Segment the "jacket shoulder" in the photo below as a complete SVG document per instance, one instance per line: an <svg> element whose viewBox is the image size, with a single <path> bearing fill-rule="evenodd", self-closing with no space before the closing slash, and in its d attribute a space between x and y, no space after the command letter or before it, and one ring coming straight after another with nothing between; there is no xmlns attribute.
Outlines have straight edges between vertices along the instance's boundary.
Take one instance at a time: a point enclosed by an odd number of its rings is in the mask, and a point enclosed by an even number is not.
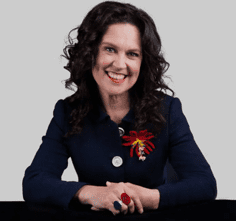
<svg viewBox="0 0 236 221"><path fill-rule="evenodd" d="M159 91L155 91L157 92L155 93L157 97L161 100L161 107L164 111L165 113L170 111L169 110L169 109L172 102L176 99L179 99L177 98L176 98L165 93Z"/></svg>

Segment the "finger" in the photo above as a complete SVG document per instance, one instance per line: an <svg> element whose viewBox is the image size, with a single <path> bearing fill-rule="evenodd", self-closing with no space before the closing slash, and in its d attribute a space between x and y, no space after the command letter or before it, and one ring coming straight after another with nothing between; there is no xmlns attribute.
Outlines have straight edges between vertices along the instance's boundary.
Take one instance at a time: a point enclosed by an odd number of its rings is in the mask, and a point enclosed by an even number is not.
<svg viewBox="0 0 236 221"><path fill-rule="evenodd" d="M121 195L121 199L124 205L125 209L124 214L127 214L129 210L131 212L129 213L134 213L135 209L134 204L132 201L132 200L126 193L122 193Z"/></svg>
<svg viewBox="0 0 236 221"><path fill-rule="evenodd" d="M136 207L138 211L142 211L142 204L140 200L138 195L130 188L125 185L124 188L124 193L126 193L130 198L130 203L126 206L128 206L128 210L129 210L131 214L135 212L135 205L137 205L137 207Z"/></svg>
<svg viewBox="0 0 236 221"><path fill-rule="evenodd" d="M127 214L130 209L131 214L132 213L135 211L135 207L133 202L131 198L130 200L130 202L127 206L125 203L126 202L122 202L121 208L120 211L122 213L125 215Z"/></svg>
<svg viewBox="0 0 236 221"><path fill-rule="evenodd" d="M129 209L127 205L122 202L122 206L120 212L124 214L125 215L128 213Z"/></svg>
<svg viewBox="0 0 236 221"><path fill-rule="evenodd" d="M101 210L95 207L91 207L91 210L98 211L99 211Z"/></svg>
<svg viewBox="0 0 236 221"><path fill-rule="evenodd" d="M124 187L125 191L124 191L131 199L132 200L128 206L129 206L129 209L131 213L135 210L135 205L139 213L142 213L143 211L143 207L141 201L139 197L139 195L137 195L137 193L130 188L126 186Z"/></svg>
<svg viewBox="0 0 236 221"><path fill-rule="evenodd" d="M107 209L103 208L99 208L92 206L91 209L97 211L103 211Z"/></svg>
<svg viewBox="0 0 236 221"><path fill-rule="evenodd" d="M143 207L141 202L139 198L140 197L134 196L130 198L134 201L134 205L136 209L137 209L140 214L144 213L143 212Z"/></svg>
<svg viewBox="0 0 236 221"><path fill-rule="evenodd" d="M135 208L139 211L140 210L134 202L134 204Z"/></svg>
<svg viewBox="0 0 236 221"><path fill-rule="evenodd" d="M133 200L131 199L129 204L128 205L128 209L132 215L135 211L135 206Z"/></svg>
<svg viewBox="0 0 236 221"><path fill-rule="evenodd" d="M136 185L128 182L124 184L131 189L134 187L132 186L136 186ZM135 208L140 212L140 207L139 207L134 203ZM141 212L141 214L143 210L143 206ZM141 202L141 201L140 200L140 202Z"/></svg>
<svg viewBox="0 0 236 221"><path fill-rule="evenodd" d="M117 210L113 207L108 209L113 213L114 217L115 216L119 214L120 212L120 210Z"/></svg>
<svg viewBox="0 0 236 221"><path fill-rule="evenodd" d="M119 204L121 203L121 206L119 210L116 209L114 205L114 201L113 204L113 208L111 211L114 213L113 210L114 208L114 211L118 212L117 211L120 213L123 213L124 215L128 213L128 206L125 204L118 198L116 201L120 203Z"/></svg>
<svg viewBox="0 0 236 221"><path fill-rule="evenodd" d="M122 211L124 210L124 214L127 214L129 210L131 214L134 213L135 209L134 203L131 197L130 196L134 195L136 193L133 191L122 182L118 183L120 184L123 190L123 193L125 193L130 197L130 202L127 206L124 202L123 205L124 203L124 209L122 209ZM119 197L122 197L122 193L121 196Z"/></svg>

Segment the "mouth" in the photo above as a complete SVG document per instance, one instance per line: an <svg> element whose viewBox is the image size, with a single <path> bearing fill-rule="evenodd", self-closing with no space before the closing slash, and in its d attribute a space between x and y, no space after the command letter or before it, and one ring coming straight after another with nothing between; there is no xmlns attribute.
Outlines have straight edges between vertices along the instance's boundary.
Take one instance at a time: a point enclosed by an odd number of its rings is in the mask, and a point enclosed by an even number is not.
<svg viewBox="0 0 236 221"><path fill-rule="evenodd" d="M105 72L109 78L111 80L116 83L123 83L127 77L129 75L123 75L124 74L120 75L121 77L122 75L125 76L125 77L120 78L122 79L117 79L114 75L110 76L112 75L108 74L108 71L105 71Z"/></svg>

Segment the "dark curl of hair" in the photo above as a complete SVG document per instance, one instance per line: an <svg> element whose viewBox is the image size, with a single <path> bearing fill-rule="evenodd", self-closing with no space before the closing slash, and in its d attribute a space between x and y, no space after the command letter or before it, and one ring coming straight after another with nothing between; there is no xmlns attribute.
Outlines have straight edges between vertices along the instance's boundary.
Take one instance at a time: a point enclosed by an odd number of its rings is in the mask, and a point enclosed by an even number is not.
<svg viewBox="0 0 236 221"><path fill-rule="evenodd" d="M64 137L68 137L74 134L82 133L84 123L83 119L94 107L97 102L104 108L100 95L97 84L92 75L92 69L97 57L100 44L103 36L106 32L109 25L117 23L129 23L136 26L140 32L143 58L138 79L134 86L129 90L130 100L135 116L135 123L133 130L138 131L146 129L146 124L151 122L154 126L151 131L155 137L160 132L166 122L165 118L161 115L161 102L165 95L161 90L170 89L173 95L176 94L163 82L163 76L169 67L169 63L165 61L161 49L161 40L158 34L153 20L147 13L131 4L107 1L95 6L87 15L84 19L81 25L71 30L68 35L69 44L63 50L65 57L68 61L67 66L63 67L70 72L70 78L66 80L65 88L75 91L69 86L73 83L77 86L77 91L72 95L64 100L74 107L71 113L71 119L72 131L68 132ZM77 29L77 35L76 39L77 43L75 43L69 34Z"/></svg>

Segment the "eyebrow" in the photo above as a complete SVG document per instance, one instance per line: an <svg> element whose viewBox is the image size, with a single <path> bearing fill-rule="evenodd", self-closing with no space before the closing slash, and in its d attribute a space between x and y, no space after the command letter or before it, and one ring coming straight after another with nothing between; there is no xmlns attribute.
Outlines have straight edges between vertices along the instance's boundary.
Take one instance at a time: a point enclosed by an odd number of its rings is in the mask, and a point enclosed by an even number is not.
<svg viewBox="0 0 236 221"><path fill-rule="evenodd" d="M112 43L108 42L102 42L101 46L102 45L104 44L109 45L113 47L116 48L118 47ZM138 51L140 54L141 52L139 49L135 48L133 49L129 49L129 51Z"/></svg>

